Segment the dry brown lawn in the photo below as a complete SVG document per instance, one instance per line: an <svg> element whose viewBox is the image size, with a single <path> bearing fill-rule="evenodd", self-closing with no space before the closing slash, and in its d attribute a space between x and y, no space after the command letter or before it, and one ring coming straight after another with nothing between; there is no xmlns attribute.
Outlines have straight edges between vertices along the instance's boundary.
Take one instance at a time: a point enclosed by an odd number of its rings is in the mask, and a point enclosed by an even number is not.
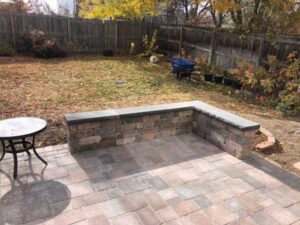
<svg viewBox="0 0 300 225"><path fill-rule="evenodd" d="M77 55L62 59L53 59L49 60L24 57L0 58L0 78L1 82L0 97L0 113L1 119L19 116L36 116L44 118L49 122L49 128L40 139L40 145L58 144L66 142L66 132L63 123L63 113L101 110L109 108L139 106L143 105L194 100L199 100L259 122L273 133L281 143L282 150L269 153L268 157L291 170L294 162L300 161L300 125L299 120L292 118L283 118L281 113L270 108L260 105L256 100L237 93L233 89L222 86L204 82L198 76L194 76L192 81L183 80L179 81L172 77L170 64L164 61L157 65L151 64L146 60L133 57L118 57L106 58L99 56L87 55L89 56Z"/></svg>

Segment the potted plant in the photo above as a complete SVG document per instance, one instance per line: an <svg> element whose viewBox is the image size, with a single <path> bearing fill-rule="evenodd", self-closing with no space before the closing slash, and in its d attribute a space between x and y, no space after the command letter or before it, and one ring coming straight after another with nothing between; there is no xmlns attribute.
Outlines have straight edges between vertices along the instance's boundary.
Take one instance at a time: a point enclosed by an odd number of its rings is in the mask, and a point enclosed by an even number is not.
<svg viewBox="0 0 300 225"><path fill-rule="evenodd" d="M224 79L223 79L225 87L226 86L231 86L232 84L232 80L229 73L227 73L229 72L225 70L224 73Z"/></svg>
<svg viewBox="0 0 300 225"><path fill-rule="evenodd" d="M106 57L113 57L114 55L114 50L112 49L106 49L102 51L102 55Z"/></svg>
<svg viewBox="0 0 300 225"><path fill-rule="evenodd" d="M212 82L213 80L213 75L211 71L211 68L208 64L207 66L203 68L203 72L205 81Z"/></svg>
<svg viewBox="0 0 300 225"><path fill-rule="evenodd" d="M242 85L241 80L242 73L243 73L239 67L235 68L230 70L231 77L230 80L232 81L231 84L232 87L236 89L241 89Z"/></svg>
<svg viewBox="0 0 300 225"><path fill-rule="evenodd" d="M218 84L221 84L223 81L223 76L224 78L223 72L222 70L216 67L214 70L214 82Z"/></svg>
<svg viewBox="0 0 300 225"><path fill-rule="evenodd" d="M208 58L205 56L200 56L195 59L196 64L196 68L198 68L201 72L202 75L204 75L204 80L210 82L212 82L213 78L213 74L211 72L211 68L208 63Z"/></svg>
<svg viewBox="0 0 300 225"><path fill-rule="evenodd" d="M231 86L236 89L240 90L242 87L242 83L240 81L234 80L233 79Z"/></svg>

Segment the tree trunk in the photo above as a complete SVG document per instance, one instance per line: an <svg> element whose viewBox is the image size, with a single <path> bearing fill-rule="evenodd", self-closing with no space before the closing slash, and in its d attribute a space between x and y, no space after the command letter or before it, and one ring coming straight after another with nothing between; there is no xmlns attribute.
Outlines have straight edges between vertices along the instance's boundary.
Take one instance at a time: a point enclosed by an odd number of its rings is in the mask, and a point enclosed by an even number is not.
<svg viewBox="0 0 300 225"><path fill-rule="evenodd" d="M231 10L230 13L232 20L234 23L236 29L241 30L243 26L243 13L241 9L236 9L238 10ZM235 0L233 1L237 4L241 4L241 1L239 0Z"/></svg>
<svg viewBox="0 0 300 225"><path fill-rule="evenodd" d="M185 6L185 16L186 20L189 20L189 11L188 6Z"/></svg>
<svg viewBox="0 0 300 225"><path fill-rule="evenodd" d="M218 21L217 28L221 28L222 26L224 17L222 13L219 13L218 17Z"/></svg>
<svg viewBox="0 0 300 225"><path fill-rule="evenodd" d="M74 0L74 17L78 18L79 16L80 9L80 5L79 5L81 2L81 0Z"/></svg>
<svg viewBox="0 0 300 225"><path fill-rule="evenodd" d="M260 0L255 0L255 5L253 9L253 14L249 21L249 22L248 26L250 31L253 31L253 27L254 23L258 22L257 21L259 12L260 4L261 3Z"/></svg>

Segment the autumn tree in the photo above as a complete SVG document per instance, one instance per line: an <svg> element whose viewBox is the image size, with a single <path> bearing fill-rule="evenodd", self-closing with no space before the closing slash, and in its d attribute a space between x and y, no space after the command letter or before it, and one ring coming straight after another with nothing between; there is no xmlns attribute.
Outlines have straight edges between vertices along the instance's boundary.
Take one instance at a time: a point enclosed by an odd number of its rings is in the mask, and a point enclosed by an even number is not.
<svg viewBox="0 0 300 225"><path fill-rule="evenodd" d="M177 13L177 15L184 15L185 21L186 23L190 23L194 21L200 21L208 17L212 20L216 28L220 28L226 25L226 28L230 27L239 32L247 33L252 32L273 34L299 34L300 30L300 2L296 0L223 0L172 0L170 5L173 11Z"/></svg>
<svg viewBox="0 0 300 225"><path fill-rule="evenodd" d="M226 28L230 27L239 32L248 33L252 32L274 34L299 34L300 30L300 6L298 0L211 0L78 0L80 8L80 15L86 18L109 18L113 19L118 18L128 18L133 19L142 18L146 15L151 14L157 14L161 5L168 7L179 14L183 14L186 22L201 20L203 18L210 17L216 28L220 28L226 26Z"/></svg>
<svg viewBox="0 0 300 225"><path fill-rule="evenodd" d="M172 0L171 3L175 9L173 9L178 15L183 14L187 23L197 24L197 21L200 21L209 17L211 19L215 26L217 28L221 27L224 23L225 19L229 13L228 9L232 9L233 5L229 0Z"/></svg>
<svg viewBox="0 0 300 225"><path fill-rule="evenodd" d="M1 4L0 5L0 12L9 12L14 13L18 12L20 13L24 13L28 12L29 8L28 4L21 0L13 0L9 2L5 2Z"/></svg>
<svg viewBox="0 0 300 225"><path fill-rule="evenodd" d="M292 33L297 33L297 28L299 24L300 14L299 4L297 0L229 0L209 0L212 9L216 12L220 12L224 15L229 15L229 20L226 22L233 24L234 29L240 32L244 32L246 33L250 32L265 33L273 34Z"/></svg>
<svg viewBox="0 0 300 225"><path fill-rule="evenodd" d="M81 4L85 1L83 0L74 0L74 15L75 17L79 17L81 9Z"/></svg>
<svg viewBox="0 0 300 225"><path fill-rule="evenodd" d="M19 13L27 13L46 14L55 14L47 3L41 0L25 0L27 1L21 0L10 0L12 1L0 4L0 12Z"/></svg>
<svg viewBox="0 0 300 225"><path fill-rule="evenodd" d="M299 33L300 21L300 6L298 0L226 0L196 0L192 3L197 6L201 1L202 3L201 10L209 12L214 22L216 27L220 27L224 24L231 26L237 31L247 33L252 32L274 34L295 34ZM194 7L190 7L191 11Z"/></svg>
<svg viewBox="0 0 300 225"><path fill-rule="evenodd" d="M80 14L81 16L87 18L101 18L99 19L109 18L114 19L119 18L142 19L145 15L150 14L156 14L157 12L159 0L83 0L80 4L80 9L81 7Z"/></svg>

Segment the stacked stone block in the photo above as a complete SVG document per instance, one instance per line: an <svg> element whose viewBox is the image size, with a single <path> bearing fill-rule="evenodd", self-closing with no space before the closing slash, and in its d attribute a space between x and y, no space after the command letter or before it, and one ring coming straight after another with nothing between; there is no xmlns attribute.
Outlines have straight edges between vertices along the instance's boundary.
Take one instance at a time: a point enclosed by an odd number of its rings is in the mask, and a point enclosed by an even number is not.
<svg viewBox="0 0 300 225"><path fill-rule="evenodd" d="M251 150L254 143L255 130L245 130L235 127L230 124L216 118L206 115L201 112L195 111L193 115L193 132L218 147L232 155L238 158L246 158L249 154Z"/></svg>
<svg viewBox="0 0 300 225"><path fill-rule="evenodd" d="M169 112L163 112L155 114L146 115L138 116L140 115L134 116L129 115L113 118L109 118L106 120L75 124L68 125L68 140L71 151L73 153L86 150L98 148L103 148L112 146L129 144L142 141L147 141L162 137L174 136L177 135L192 132L193 109L188 110Z"/></svg>

